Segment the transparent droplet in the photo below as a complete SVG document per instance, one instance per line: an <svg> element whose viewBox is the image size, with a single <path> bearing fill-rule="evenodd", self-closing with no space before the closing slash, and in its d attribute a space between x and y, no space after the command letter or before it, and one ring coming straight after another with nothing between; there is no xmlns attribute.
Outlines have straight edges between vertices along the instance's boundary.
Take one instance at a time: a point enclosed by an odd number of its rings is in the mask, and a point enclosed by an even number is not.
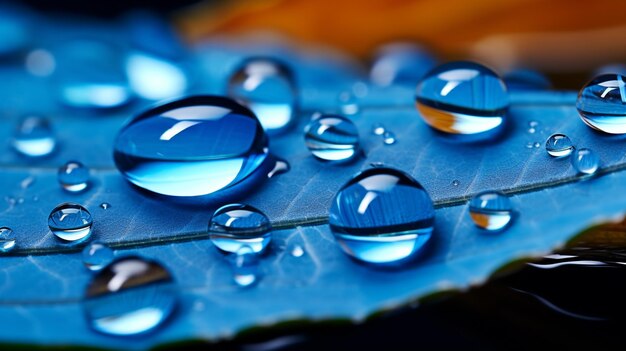
<svg viewBox="0 0 626 351"><path fill-rule="evenodd" d="M526 144L526 148L530 149L534 148L534 144L533 142L529 142L527 143Z"/></svg>
<svg viewBox="0 0 626 351"><path fill-rule="evenodd" d="M125 63L126 73L129 80L130 88L139 96L145 99L152 100L160 100L170 98L178 97L184 94L188 86L188 80L185 71L178 65L174 62L152 55L140 52L133 52L127 56Z"/></svg>
<svg viewBox="0 0 626 351"><path fill-rule="evenodd" d="M540 124L536 121L529 121L528 125L529 125L530 128L535 128Z"/></svg>
<svg viewBox="0 0 626 351"><path fill-rule="evenodd" d="M28 53L25 60L25 67L27 71L31 74L35 76L42 77L46 77L51 75L54 71L56 67L56 62L54 57L49 51L42 49L35 49Z"/></svg>
<svg viewBox="0 0 626 351"><path fill-rule="evenodd" d="M100 208L103 208L101 209L106 210L110 208L112 206L108 203L104 202L100 204Z"/></svg>
<svg viewBox="0 0 626 351"><path fill-rule="evenodd" d="M528 129L528 133L533 134L536 132L536 129L532 127Z"/></svg>
<svg viewBox="0 0 626 351"><path fill-rule="evenodd" d="M394 133L392 132L388 131L383 134L383 141L385 145L390 145L395 144L397 140Z"/></svg>
<svg viewBox="0 0 626 351"><path fill-rule="evenodd" d="M99 332L110 335L128 336L146 333L154 330L170 317L178 304L179 297L177 287L170 273L159 263L138 257L130 256L118 259L101 270L93 277L86 290L83 306L86 319L90 327Z"/></svg>
<svg viewBox="0 0 626 351"><path fill-rule="evenodd" d="M340 93L338 97L338 101L340 106L341 113L350 116L358 114L359 110L358 100L354 94L349 91L345 91Z"/></svg>
<svg viewBox="0 0 626 351"><path fill-rule="evenodd" d="M67 41L53 49L52 53L56 59L56 69L54 73L54 77L57 84L60 101L69 107L98 109L119 107L130 101L132 96L128 84L128 79L124 70L123 50L105 41L86 39Z"/></svg>
<svg viewBox="0 0 626 351"><path fill-rule="evenodd" d="M161 105L146 111L135 118L118 133L115 143L114 156L116 166L128 181L142 188L163 195L182 197L190 197L214 194L226 188L243 190L252 178L265 175L255 171L261 166L268 156L268 139L256 117L246 108L227 98L212 96L194 96Z"/></svg>
<svg viewBox="0 0 626 351"><path fill-rule="evenodd" d="M538 148L542 145L538 142L534 142L533 145L534 148Z"/></svg>
<svg viewBox="0 0 626 351"><path fill-rule="evenodd" d="M359 149L359 139L358 130L351 120L339 115L324 115L312 121L305 127L305 141L308 148L314 156L321 160L332 161L342 161L349 160L356 156Z"/></svg>
<svg viewBox="0 0 626 351"><path fill-rule="evenodd" d="M299 245L295 245L292 249L291 251L291 255L294 257L302 257L304 254L305 253L303 247Z"/></svg>
<svg viewBox="0 0 626 351"><path fill-rule="evenodd" d="M564 134L557 133L552 135L547 139L546 144L546 150L549 155L556 157L569 156L574 149L574 146L568 136Z"/></svg>
<svg viewBox="0 0 626 351"><path fill-rule="evenodd" d="M424 75L433 68L436 63L435 58L425 48L413 43L405 43L399 42L385 45L378 50L370 71L370 80L375 84L382 86L400 85L415 86Z"/></svg>
<svg viewBox="0 0 626 351"><path fill-rule="evenodd" d="M35 184L36 179L35 177L31 175L23 179L20 183L20 187L23 189L28 189L34 182Z"/></svg>
<svg viewBox="0 0 626 351"><path fill-rule="evenodd" d="M236 284L242 287L247 287L252 285L258 281L259 273L259 260L258 255L249 245L244 245L237 250L233 269L233 278Z"/></svg>
<svg viewBox="0 0 626 351"><path fill-rule="evenodd" d="M223 251L231 253L235 253L244 246L248 246L256 253L263 252L271 240L271 234L272 228L269 220L263 212L251 206L240 204L229 204L216 210L209 222L208 230L209 236L213 244L218 248Z"/></svg>
<svg viewBox="0 0 626 351"><path fill-rule="evenodd" d="M434 207L430 197L420 184L404 172L389 168L371 168L362 172L342 187L332 201L329 220L330 227L337 241L346 253L357 260L377 264L395 263L412 257L424 247L431 237L434 223Z"/></svg>
<svg viewBox="0 0 626 351"><path fill-rule="evenodd" d="M16 238L14 234L13 230L7 227L0 227L0 251L1 253L5 253L10 251L15 248L16 242Z"/></svg>
<svg viewBox="0 0 626 351"><path fill-rule="evenodd" d="M597 77L590 81L581 89L578 95L576 106L583 122L592 128L610 134L622 134L626 133L626 77L618 74L605 74Z"/></svg>
<svg viewBox="0 0 626 351"><path fill-rule="evenodd" d="M456 187L460 185L460 184L459 180L453 180L452 183L452 185Z"/></svg>
<svg viewBox="0 0 626 351"><path fill-rule="evenodd" d="M374 123L372 126L372 133L375 135L383 135L385 132L386 131L384 125L380 123Z"/></svg>
<svg viewBox="0 0 626 351"><path fill-rule="evenodd" d="M111 262L114 258L114 254L112 250L107 246L103 242L95 241L90 243L83 249L82 253L82 257L83 263L88 270L95 271L99 271Z"/></svg>
<svg viewBox="0 0 626 351"><path fill-rule="evenodd" d="M511 221L513 212L509 198L505 195L498 192L489 191L478 194L471 199L469 205L469 213L474 223L480 228L488 230L501 230Z"/></svg>
<svg viewBox="0 0 626 351"><path fill-rule="evenodd" d="M546 77L546 76L537 71L528 69L516 69L504 75L503 79L506 85L508 90L512 91L515 90L519 91L538 90L547 90L551 88L551 83Z"/></svg>
<svg viewBox="0 0 626 351"><path fill-rule="evenodd" d="M27 116L20 121L15 132L12 140L12 144L15 150L24 155L31 157L41 157L49 155L54 151L56 144L56 139L54 133L48 120L38 116Z"/></svg>
<svg viewBox="0 0 626 351"><path fill-rule="evenodd" d="M265 130L270 133L278 133L286 129L293 122L297 108L297 90L292 71L284 64L275 59L269 58L250 58L242 63L231 77L228 86L228 95L252 110Z"/></svg>
<svg viewBox="0 0 626 351"><path fill-rule="evenodd" d="M91 214L86 208L78 204L72 203L63 203L54 208L51 212L48 218L48 225L51 232L59 238L68 242L78 242L83 240L91 234L93 221Z"/></svg>
<svg viewBox="0 0 626 351"><path fill-rule="evenodd" d="M70 161L58 169L58 180L63 189L72 192L78 192L83 190L87 188L90 175L89 174L89 169L81 163L76 161Z"/></svg>
<svg viewBox="0 0 626 351"><path fill-rule="evenodd" d="M453 62L439 66L426 75L417 86L416 99L418 111L425 122L435 129L447 133L468 135L498 130L504 123L505 116L509 103L508 93L502 80L491 70L474 62Z"/></svg>
<svg viewBox="0 0 626 351"><path fill-rule="evenodd" d="M283 160L276 160L275 165L271 171L267 174L268 178L271 178L277 175L279 175L287 172L290 170L290 166L288 162Z"/></svg>
<svg viewBox="0 0 626 351"><path fill-rule="evenodd" d="M572 163L575 169L580 173L586 175L593 175L598 170L600 161L596 153L590 149L582 148L575 151L572 155Z"/></svg>

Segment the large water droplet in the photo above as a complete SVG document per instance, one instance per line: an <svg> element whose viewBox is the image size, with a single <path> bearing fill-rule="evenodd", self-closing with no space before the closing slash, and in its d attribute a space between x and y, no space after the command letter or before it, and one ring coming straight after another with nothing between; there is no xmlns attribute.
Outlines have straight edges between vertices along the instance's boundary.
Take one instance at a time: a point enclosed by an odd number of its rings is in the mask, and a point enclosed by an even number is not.
<svg viewBox="0 0 626 351"><path fill-rule="evenodd" d="M472 219L476 225L480 228L493 231L503 229L510 221L512 217L512 209L510 201L508 197L498 192L488 191L476 195L470 200L469 207L469 212Z"/></svg>
<svg viewBox="0 0 626 351"><path fill-rule="evenodd" d="M436 62L435 58L424 48L418 45L411 43L393 43L384 46L379 49L375 56L374 62L370 71L370 80L374 83L381 86L390 86L395 84L404 85L415 86L426 73L433 68Z"/></svg>
<svg viewBox="0 0 626 351"><path fill-rule="evenodd" d="M60 101L69 106L81 108L111 108L121 106L130 100L131 96L127 78L124 71L123 58L121 49L103 41L83 39L65 42L52 52L56 58L55 78L58 85Z"/></svg>
<svg viewBox="0 0 626 351"><path fill-rule="evenodd" d="M405 173L394 169L382 168L369 168L358 175L342 187L333 200L330 211L329 221L331 229L342 249L350 256L367 263L393 263L407 259L421 250L431 237L434 221L434 208L431 198L419 183Z"/></svg>
<svg viewBox="0 0 626 351"><path fill-rule="evenodd" d="M599 76L590 81L580 90L576 104L579 113L584 123L591 127L602 132L613 134L622 134L626 133L626 77L616 74L608 74Z"/></svg>
<svg viewBox="0 0 626 351"><path fill-rule="evenodd" d="M50 124L48 120L44 118L36 116L27 116L20 121L14 134L12 142L14 148L21 154L31 157L40 157L49 155L54 151L56 144L56 139Z"/></svg>
<svg viewBox="0 0 626 351"><path fill-rule="evenodd" d="M104 334L124 336L140 334L152 331L164 322L173 312L178 302L178 292L175 284L169 272L157 262L132 256L118 259L96 274L86 290L86 298L83 305L87 321L93 329Z"/></svg>
<svg viewBox="0 0 626 351"><path fill-rule="evenodd" d="M218 209L213 215L209 222L208 232L211 240L216 247L223 251L230 253L236 253L244 246L248 246L256 253L262 252L266 248L270 241L272 228L269 220L261 211L249 205L237 204L229 204Z"/></svg>
<svg viewBox="0 0 626 351"><path fill-rule="evenodd" d="M351 120L339 115L323 115L318 118L311 121L305 128L305 141L308 148L314 156L321 160L332 161L343 161L352 159L357 153L359 149L359 139L358 130Z"/></svg>
<svg viewBox="0 0 626 351"><path fill-rule="evenodd" d="M78 204L72 203L65 203L59 205L52 210L48 218L48 226L52 233L61 239L70 242L78 242L88 237L91 233L93 221L91 214L86 208Z"/></svg>
<svg viewBox="0 0 626 351"><path fill-rule="evenodd" d="M474 134L498 130L503 124L509 101L505 85L501 79L491 70L481 65L470 62L453 62L439 66L426 75L418 85L416 95L416 103L421 116L427 124L439 131L454 134Z"/></svg>
<svg viewBox="0 0 626 351"><path fill-rule="evenodd" d="M114 258L114 254L112 250L107 246L103 243L98 241L94 241L85 247L82 252L82 257L83 263L88 270L95 271L99 271L111 262Z"/></svg>
<svg viewBox="0 0 626 351"><path fill-rule="evenodd" d="M252 58L245 61L231 77L228 88L229 96L248 107L255 113L265 130L271 133L280 132L287 128L294 118L297 107L297 91L293 74L287 66L277 60L269 58Z"/></svg>
<svg viewBox="0 0 626 351"><path fill-rule="evenodd" d="M155 56L139 52L135 52L128 55L125 65L130 86L136 94L145 99L152 100L160 100L168 98L178 97L186 91L188 84L187 77L184 70L174 62Z"/></svg>
<svg viewBox="0 0 626 351"><path fill-rule="evenodd" d="M78 192L83 190L87 188L88 183L89 179L89 169L81 163L76 161L69 161L63 166L59 168L58 175L58 180L63 189L72 192Z"/></svg>
<svg viewBox="0 0 626 351"><path fill-rule="evenodd" d="M245 245L237 250L233 268L233 278L236 284L242 287L247 287L252 285L258 281L259 273L259 260L258 255L249 245Z"/></svg>
<svg viewBox="0 0 626 351"><path fill-rule="evenodd" d="M564 134L557 133L552 135L547 139L546 144L546 150L549 155L556 157L569 156L574 149L574 146L568 136Z"/></svg>
<svg viewBox="0 0 626 351"><path fill-rule="evenodd" d="M583 148L575 151L572 155L572 163L575 169L580 173L586 175L592 175L598 170L600 161L596 153L589 149Z"/></svg>
<svg viewBox="0 0 626 351"><path fill-rule="evenodd" d="M504 75L503 79L509 91L516 90L520 91L529 90L546 90L550 89L551 85L550 81L544 75L537 71L528 69L518 69L511 71Z"/></svg>
<svg viewBox="0 0 626 351"><path fill-rule="evenodd" d="M246 108L227 98L213 96L196 96L182 99L153 108L139 115L120 131L115 142L114 155L116 166L131 183L155 193L172 196L189 197L213 194L228 188L241 187L250 180L256 179L255 172L267 158L268 139L261 125L252 112Z"/></svg>
<svg viewBox="0 0 626 351"><path fill-rule="evenodd" d="M1 253L5 253L11 251L15 246L16 242L16 238L12 229L7 227L0 227L0 251Z"/></svg>

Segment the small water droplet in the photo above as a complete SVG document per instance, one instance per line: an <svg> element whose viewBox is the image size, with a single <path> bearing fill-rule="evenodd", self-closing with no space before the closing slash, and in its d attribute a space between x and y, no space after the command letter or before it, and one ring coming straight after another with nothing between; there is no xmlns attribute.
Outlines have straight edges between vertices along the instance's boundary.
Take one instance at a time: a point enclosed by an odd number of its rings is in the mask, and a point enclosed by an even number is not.
<svg viewBox="0 0 626 351"><path fill-rule="evenodd" d="M16 199L16 203L19 204L23 204L25 200L23 197L19 197Z"/></svg>
<svg viewBox="0 0 626 351"><path fill-rule="evenodd" d="M262 58L256 57L244 61L231 77L228 86L228 95L251 109L258 118L264 129L270 133L280 132L287 128L294 119L297 108L297 90L293 74L287 65L273 58Z"/></svg>
<svg viewBox="0 0 626 351"><path fill-rule="evenodd" d="M385 128L383 124L379 123L374 123L372 126L372 133L375 135L383 135L385 132Z"/></svg>
<svg viewBox="0 0 626 351"><path fill-rule="evenodd" d="M32 175L25 178L20 182L20 186L22 189L26 189L30 187L36 180L36 178Z"/></svg>
<svg viewBox="0 0 626 351"><path fill-rule="evenodd" d="M469 213L474 223L480 228L492 231L503 229L508 224L512 218L512 208L509 198L505 195L498 192L489 191L478 194L471 199L469 205Z"/></svg>
<svg viewBox="0 0 626 351"><path fill-rule="evenodd" d="M13 249L14 249L16 242L16 238L14 234L13 230L7 227L0 227L0 252L4 253L9 252Z"/></svg>
<svg viewBox="0 0 626 351"><path fill-rule="evenodd" d="M352 91L355 97L360 98L364 98L369 92L368 84L362 81L356 81L352 86Z"/></svg>
<svg viewBox="0 0 626 351"><path fill-rule="evenodd" d="M339 94L338 99L340 105L340 109L343 114L350 116L358 114L359 110L359 106L356 97L350 91L345 91Z"/></svg>
<svg viewBox="0 0 626 351"><path fill-rule="evenodd" d="M279 175L287 172L290 170L290 166L288 162L283 160L276 160L276 162L273 169L269 172L268 173L268 178L271 178L277 175Z"/></svg>
<svg viewBox="0 0 626 351"><path fill-rule="evenodd" d="M54 71L56 67L56 61L53 55L49 51L42 49L35 49L28 53L25 60L25 67L27 71L31 74L35 76L42 77L46 77L51 75Z"/></svg>
<svg viewBox="0 0 626 351"><path fill-rule="evenodd" d="M12 142L13 147L21 154L31 157L39 157L46 156L52 153L56 145L56 140L52 129L48 120L42 117L36 116L27 116L20 121L14 134Z"/></svg>
<svg viewBox="0 0 626 351"><path fill-rule="evenodd" d="M385 145L390 145L395 144L397 140L394 133L388 131L383 134L383 141Z"/></svg>
<svg viewBox="0 0 626 351"><path fill-rule="evenodd" d="M534 121L529 121L529 123L528 123L530 128L536 128L539 124L538 122L533 120Z"/></svg>
<svg viewBox="0 0 626 351"><path fill-rule="evenodd" d="M430 197L420 184L404 172L389 168L371 168L363 171L341 188L332 201L329 220L330 227L337 241L345 253L358 260L375 264L386 264L399 262L413 256L422 249L431 237L434 221L434 207Z"/></svg>
<svg viewBox="0 0 626 351"><path fill-rule="evenodd" d="M242 287L249 287L258 281L259 271L259 260L258 255L249 245L244 245L237 250L233 270L233 278L236 284Z"/></svg>
<svg viewBox="0 0 626 351"><path fill-rule="evenodd" d="M532 127L528 129L528 133L533 134L536 132L536 129Z"/></svg>
<svg viewBox="0 0 626 351"><path fill-rule="evenodd" d="M460 185L460 184L459 180L453 180L452 183L452 185L456 187Z"/></svg>
<svg viewBox="0 0 626 351"><path fill-rule="evenodd" d="M291 255L294 257L302 257L304 254L305 253L303 247L299 245L295 245L292 249L291 251Z"/></svg>
<svg viewBox="0 0 626 351"><path fill-rule="evenodd" d="M99 271L112 261L114 257L113 251L107 246L103 243L98 241L94 241L89 244L83 249L82 253L82 257L83 263L88 270L95 271Z"/></svg>
<svg viewBox="0 0 626 351"><path fill-rule="evenodd" d="M231 253L236 253L242 246L248 246L256 253L262 252L266 248L270 241L272 228L269 220L261 211L249 205L235 204L229 204L216 210L209 222L208 233L213 244L218 248L223 251Z"/></svg>
<svg viewBox="0 0 626 351"><path fill-rule="evenodd" d="M538 142L534 142L533 145L534 148L538 148L542 145Z"/></svg>
<svg viewBox="0 0 626 351"><path fill-rule="evenodd" d="M118 259L99 271L92 279L87 288L83 307L86 319L91 328L99 332L110 335L128 336L146 333L154 330L171 316L178 303L179 297L176 285L170 273L159 263L138 257L130 256Z"/></svg>
<svg viewBox="0 0 626 351"><path fill-rule="evenodd" d="M85 239L91 234L93 221L91 214L86 208L78 204L72 203L63 203L54 208L51 212L48 218L48 226L52 233L62 240L69 242L79 242Z"/></svg>
<svg viewBox="0 0 626 351"><path fill-rule="evenodd" d="M370 80L375 84L381 86L402 85L410 86L414 87L425 74L434 67L436 60L430 52L421 46L411 43L398 42L385 45L378 49L370 71Z"/></svg>
<svg viewBox="0 0 626 351"><path fill-rule="evenodd" d="M100 204L100 208L103 208L101 209L106 210L110 208L112 206L108 203L104 202Z"/></svg>
<svg viewBox="0 0 626 351"><path fill-rule="evenodd" d="M526 148L531 149L534 147L534 143L533 142L529 142L526 144Z"/></svg>
<svg viewBox="0 0 626 351"><path fill-rule="evenodd" d="M596 77L588 83L580 90L576 104L579 113L584 123L594 129L611 134L626 134L626 77L618 74L607 74Z"/></svg>
<svg viewBox="0 0 626 351"><path fill-rule="evenodd" d="M356 156L359 149L359 138L356 126L348 119L339 115L322 115L324 116L310 122L305 129L305 141L308 148L314 156L321 160L332 161L342 161L349 160Z"/></svg>
<svg viewBox="0 0 626 351"><path fill-rule="evenodd" d="M88 185L89 177L89 169L81 163L77 161L70 161L58 169L58 180L62 188L68 191L73 192L79 192L86 189Z"/></svg>
<svg viewBox="0 0 626 351"><path fill-rule="evenodd" d="M470 135L498 130L504 123L505 114L509 104L509 98L503 81L491 70L481 65L470 62L452 62L439 66L426 75L418 85L416 95L417 108L424 121L433 128L446 133Z"/></svg>
<svg viewBox="0 0 626 351"><path fill-rule="evenodd" d="M163 195L182 197L193 197L219 193L222 189L242 190L252 183L247 180L266 175L256 171L267 158L268 139L256 117L246 108L227 98L212 96L192 96L153 108L139 115L121 130L116 138L114 154L115 164L128 181L142 188Z"/></svg>
<svg viewBox="0 0 626 351"><path fill-rule="evenodd" d="M584 148L575 151L572 155L572 163L574 167L579 173L587 175L593 175L598 169L600 160L596 153L590 149Z"/></svg>
<svg viewBox="0 0 626 351"><path fill-rule="evenodd" d="M574 149L574 147L570 139L564 134L557 133L552 135L547 139L546 144L546 150L548 154L554 157L558 157L567 156L571 154Z"/></svg>

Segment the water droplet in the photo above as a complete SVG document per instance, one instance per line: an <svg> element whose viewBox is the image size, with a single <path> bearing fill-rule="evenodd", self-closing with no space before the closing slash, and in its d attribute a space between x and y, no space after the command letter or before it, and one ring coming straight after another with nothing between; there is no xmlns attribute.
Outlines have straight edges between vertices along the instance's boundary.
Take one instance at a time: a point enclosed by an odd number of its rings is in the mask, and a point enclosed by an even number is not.
<svg viewBox="0 0 626 351"><path fill-rule="evenodd" d="M172 196L189 197L213 194L227 188L242 188L254 178L255 172L267 158L268 139L256 117L246 108L227 98L212 96L193 96L165 104L151 109L139 115L120 131L115 142L114 158L117 167L127 180L140 187L159 194Z"/></svg>
<svg viewBox="0 0 626 351"><path fill-rule="evenodd" d="M258 255L249 245L244 245L237 250L233 270L233 278L236 284L242 287L247 287L252 285L258 281L259 271L259 260Z"/></svg>
<svg viewBox="0 0 626 351"><path fill-rule="evenodd" d="M471 199L469 205L469 212L472 219L476 225L480 228L494 231L502 229L509 223L512 218L512 208L509 198L502 193L489 191L478 194Z"/></svg>
<svg viewBox="0 0 626 351"><path fill-rule="evenodd" d="M188 84L186 75L182 68L173 62L156 56L138 52L133 52L127 56L125 64L126 71L131 89L139 96L145 99L152 100L159 100L181 96L186 91Z"/></svg>
<svg viewBox="0 0 626 351"><path fill-rule="evenodd" d="M558 133L552 135L547 139L546 144L546 150L549 155L556 157L569 156L574 149L574 147L571 141L567 136L563 134Z"/></svg>
<svg viewBox="0 0 626 351"><path fill-rule="evenodd" d="M17 204L23 204L25 200L23 197L18 197L16 200Z"/></svg>
<svg viewBox="0 0 626 351"><path fill-rule="evenodd" d="M44 118L36 116L28 116L20 121L14 134L12 142L14 148L21 154L31 157L39 157L46 156L52 153L56 145L56 140L52 129L48 120Z"/></svg>
<svg viewBox="0 0 626 351"><path fill-rule="evenodd" d="M416 94L417 108L424 121L433 128L440 131L453 134L475 134L497 130L504 124L504 120L509 101L505 85L501 79L491 70L481 65L470 62L453 62L439 66L426 75L418 85Z"/></svg>
<svg viewBox="0 0 626 351"><path fill-rule="evenodd" d="M99 271L112 261L114 257L113 251L107 246L103 243L98 241L94 241L85 247L82 252L82 257L83 263L86 267L88 269L92 271Z"/></svg>
<svg viewBox="0 0 626 351"><path fill-rule="evenodd" d="M380 123L374 123L372 126L372 133L375 135L383 135L385 132L386 131L384 125Z"/></svg>
<svg viewBox="0 0 626 351"><path fill-rule="evenodd" d="M615 134L622 134L626 133L626 77L616 74L608 74L596 77L584 86L579 92L576 104L579 113L584 123L592 128L606 133Z"/></svg>
<svg viewBox="0 0 626 351"><path fill-rule="evenodd" d="M538 142L534 142L533 145L534 148L538 148L542 145Z"/></svg>
<svg viewBox="0 0 626 351"><path fill-rule="evenodd" d="M528 69L516 69L504 75L503 79L508 89L512 91L513 90L521 91L526 90L546 90L550 89L551 85L550 81L542 74L536 71Z"/></svg>
<svg viewBox="0 0 626 351"><path fill-rule="evenodd" d="M100 204L100 207L104 210L106 210L110 208L112 206L108 203L104 202Z"/></svg>
<svg viewBox="0 0 626 351"><path fill-rule="evenodd" d="M302 257L304 254L305 253L303 247L299 245L295 245L292 249L291 251L291 255L294 257Z"/></svg>
<svg viewBox="0 0 626 351"><path fill-rule="evenodd" d="M63 189L72 192L78 192L83 190L87 188L88 183L89 179L89 169L81 163L76 161L70 161L58 169L58 180Z"/></svg>
<svg viewBox="0 0 626 351"><path fill-rule="evenodd" d="M123 50L105 41L86 39L65 41L53 50L53 54L56 59L55 79L58 85L59 95L61 102L71 107L82 108L92 108L97 109L118 107L130 101L131 95L126 74L124 70Z"/></svg>
<svg viewBox="0 0 626 351"><path fill-rule="evenodd" d="M51 232L59 238L68 242L79 242L88 237L91 233L93 221L91 214L86 208L78 204L72 203L63 203L54 208L51 212L48 218L48 225Z"/></svg>
<svg viewBox="0 0 626 351"><path fill-rule="evenodd" d="M156 262L133 256L121 258L111 263L95 275L86 290L86 298L83 305L86 318L91 328L99 332L110 335L127 336L146 333L154 330L171 316L178 303L178 293L175 282L168 271L163 266Z"/></svg>
<svg viewBox="0 0 626 351"><path fill-rule="evenodd" d="M533 142L529 142L526 144L526 148L531 149L534 147L534 143Z"/></svg>
<svg viewBox="0 0 626 351"><path fill-rule="evenodd" d="M290 170L290 166L288 162L283 160L276 160L276 162L274 168L269 172L268 173L268 178L271 178L277 175L279 175L287 172Z"/></svg>
<svg viewBox="0 0 626 351"><path fill-rule="evenodd" d="M529 123L528 123L530 128L535 128L540 124L536 121L529 121Z"/></svg>
<svg viewBox="0 0 626 351"><path fill-rule="evenodd" d="M452 183L452 185L456 187L460 185L460 184L459 180L453 180Z"/></svg>
<svg viewBox="0 0 626 351"><path fill-rule="evenodd" d="M394 133L388 131L383 134L383 141L385 145L390 145L395 144L397 140Z"/></svg>
<svg viewBox="0 0 626 351"><path fill-rule="evenodd" d="M228 87L228 95L248 107L255 113L264 129L271 133L280 132L287 128L294 119L297 108L297 90L292 71L284 64L272 58L252 58L243 62L239 69L231 76Z"/></svg>
<svg viewBox="0 0 626 351"><path fill-rule="evenodd" d="M528 129L528 133L533 134L536 132L536 129L532 127Z"/></svg>
<svg viewBox="0 0 626 351"><path fill-rule="evenodd" d="M375 56L374 62L370 71L370 78L373 83L381 86L402 85L409 85L414 87L425 74L434 67L436 60L425 48L413 43L405 43L399 42L385 45L379 49Z"/></svg>
<svg viewBox="0 0 626 351"><path fill-rule="evenodd" d="M330 227L342 249L353 258L366 262L378 264L395 263L412 257L424 247L431 237L434 221L434 207L430 197L420 184L404 172L388 168L371 168L362 172L342 187L336 195L332 202L329 221Z"/></svg>
<svg viewBox="0 0 626 351"><path fill-rule="evenodd" d="M356 81L352 86L352 91L355 97L359 98L363 98L368 95L369 91L368 84L362 81Z"/></svg>
<svg viewBox="0 0 626 351"><path fill-rule="evenodd" d="M599 167L599 158L595 152L589 149L583 148L575 151L572 155L572 163L574 167L579 173L587 175L591 175L595 173Z"/></svg>
<svg viewBox="0 0 626 351"><path fill-rule="evenodd" d="M30 187L36 180L36 178L32 175L25 178L20 182L20 186L22 189L26 189Z"/></svg>
<svg viewBox="0 0 626 351"><path fill-rule="evenodd" d="M16 242L16 238L13 232L13 230L7 227L0 227L0 252L5 253L11 251L15 246Z"/></svg>
<svg viewBox="0 0 626 351"><path fill-rule="evenodd" d="M311 121L305 128L305 141L308 148L314 156L321 160L334 161L342 161L349 160L356 156L359 149L359 140L358 131L355 125L348 119L339 115L324 115L319 118Z"/></svg>
<svg viewBox="0 0 626 351"><path fill-rule="evenodd" d="M345 91L339 94L338 99L340 105L340 109L342 113L349 116L358 114L359 110L359 106L356 97L349 91Z"/></svg>
<svg viewBox="0 0 626 351"><path fill-rule="evenodd" d="M51 75L54 71L56 67L56 62L54 57L49 51L42 49L35 49L28 53L25 60L25 67L27 71L31 74L35 76L42 77L46 77Z"/></svg>
<svg viewBox="0 0 626 351"><path fill-rule="evenodd" d="M269 220L261 211L249 205L235 204L229 204L216 210L209 222L208 232L212 243L218 248L223 251L231 253L236 253L242 246L248 246L256 253L262 252L266 248L270 241L272 228Z"/></svg>

